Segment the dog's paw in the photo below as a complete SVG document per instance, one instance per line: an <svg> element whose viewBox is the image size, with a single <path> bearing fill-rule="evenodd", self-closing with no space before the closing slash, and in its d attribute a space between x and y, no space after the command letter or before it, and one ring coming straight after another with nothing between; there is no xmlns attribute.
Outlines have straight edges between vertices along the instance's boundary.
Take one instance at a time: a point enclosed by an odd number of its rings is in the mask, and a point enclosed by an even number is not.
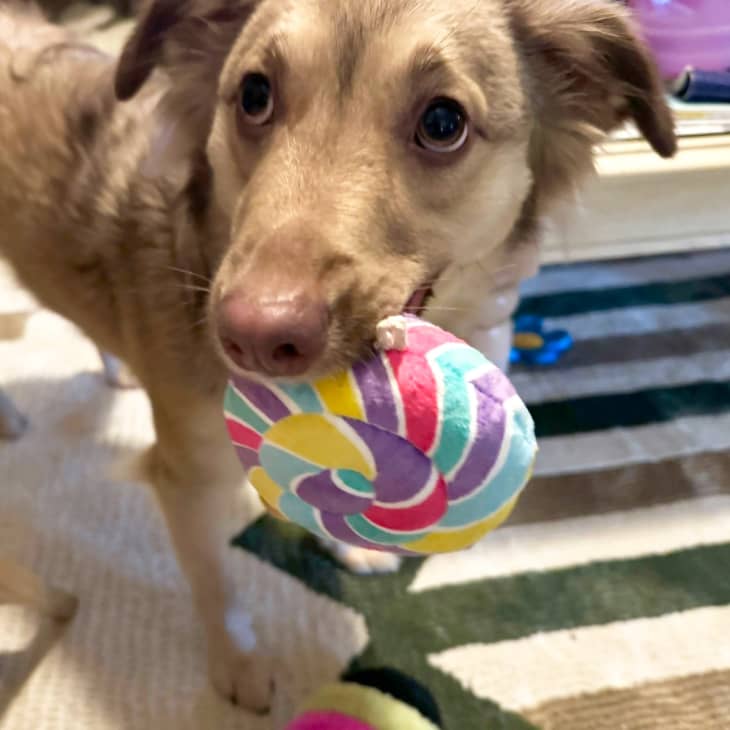
<svg viewBox="0 0 730 730"><path fill-rule="evenodd" d="M222 697L233 704L251 712L263 714L270 710L274 687L274 673L271 659L255 652L244 652L229 643L227 646L213 646L209 651L209 672L212 685Z"/></svg>
<svg viewBox="0 0 730 730"><path fill-rule="evenodd" d="M390 573L397 571L401 564L402 560L399 556L392 553L370 550L333 541L326 542L325 546L340 563L354 573L364 575Z"/></svg>

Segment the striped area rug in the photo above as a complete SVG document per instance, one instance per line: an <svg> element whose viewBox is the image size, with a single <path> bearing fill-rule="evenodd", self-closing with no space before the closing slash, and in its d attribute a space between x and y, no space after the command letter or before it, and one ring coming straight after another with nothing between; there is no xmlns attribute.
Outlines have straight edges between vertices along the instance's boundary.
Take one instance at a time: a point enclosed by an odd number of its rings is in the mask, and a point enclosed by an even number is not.
<svg viewBox="0 0 730 730"><path fill-rule="evenodd" d="M367 620L369 643L353 663L363 666L390 664L418 676L435 690L450 730L541 728L545 730L649 730L730 728L730 251L548 269L526 287L522 312L545 316L547 325L570 330L576 345L557 367L515 370L512 377L535 417L542 446L535 478L509 524L466 553L408 562L399 575L365 579L342 572L296 529L262 518L238 537L237 544L298 579L313 591L353 609Z"/></svg>

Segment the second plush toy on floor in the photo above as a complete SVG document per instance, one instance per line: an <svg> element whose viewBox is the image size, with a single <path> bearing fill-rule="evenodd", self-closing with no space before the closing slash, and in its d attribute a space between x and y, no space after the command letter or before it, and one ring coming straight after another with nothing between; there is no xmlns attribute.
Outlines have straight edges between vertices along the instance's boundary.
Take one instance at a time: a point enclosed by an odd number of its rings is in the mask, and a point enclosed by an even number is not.
<svg viewBox="0 0 730 730"><path fill-rule="evenodd" d="M230 437L252 483L271 512L327 539L334 539L360 547L412 555L454 551L468 547L507 519L530 475L536 452L533 420L506 376L479 352L443 330L415 317L405 317L406 348L386 350L340 374L310 383L232 378L225 400L225 413Z"/></svg>
<svg viewBox="0 0 730 730"><path fill-rule="evenodd" d="M440 713L434 699L428 690L410 677L391 669L373 669L349 674L340 681L323 687L305 704L301 714L283 730L439 730L441 723Z"/></svg>

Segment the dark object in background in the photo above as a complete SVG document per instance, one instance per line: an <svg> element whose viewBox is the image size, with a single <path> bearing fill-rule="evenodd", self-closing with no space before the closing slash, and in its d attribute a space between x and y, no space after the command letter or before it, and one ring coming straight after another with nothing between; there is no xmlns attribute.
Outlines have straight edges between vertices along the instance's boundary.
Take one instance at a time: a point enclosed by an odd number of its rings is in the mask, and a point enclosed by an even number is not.
<svg viewBox="0 0 730 730"><path fill-rule="evenodd" d="M686 102L695 102L706 103L711 102L730 103L730 71L705 71L688 68L671 84L671 92L680 99Z"/></svg>
<svg viewBox="0 0 730 730"><path fill-rule="evenodd" d="M90 3L96 5L111 5L120 15L129 15L133 12L134 8L140 4L140 0L89 0ZM37 4L52 18L57 18L60 13L68 7L74 4L73 0L36 0Z"/></svg>

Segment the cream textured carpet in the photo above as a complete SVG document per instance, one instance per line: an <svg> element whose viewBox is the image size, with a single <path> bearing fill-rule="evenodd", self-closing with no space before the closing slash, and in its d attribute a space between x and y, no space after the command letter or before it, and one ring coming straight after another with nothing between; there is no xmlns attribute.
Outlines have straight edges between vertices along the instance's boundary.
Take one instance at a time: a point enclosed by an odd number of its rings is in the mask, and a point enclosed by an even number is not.
<svg viewBox="0 0 730 730"><path fill-rule="evenodd" d="M17 443L0 443L0 554L14 558L80 597L79 614L59 637L32 610L0 605L0 729L5 730L102 730L261 729L275 727L269 720L250 717L221 703L206 686L203 642L183 580L176 566L152 496L145 487L108 476L150 441L152 430L147 401L141 391L114 392L104 382L95 348L66 322L44 311L32 316L22 340L0 341L0 382L31 420L33 429ZM364 621L351 611L311 592L300 583L242 551L231 549L230 558L248 594L262 641L283 658L284 694L277 709L286 714L291 700L332 677L365 645ZM26 302L0 282L0 319Z"/></svg>

